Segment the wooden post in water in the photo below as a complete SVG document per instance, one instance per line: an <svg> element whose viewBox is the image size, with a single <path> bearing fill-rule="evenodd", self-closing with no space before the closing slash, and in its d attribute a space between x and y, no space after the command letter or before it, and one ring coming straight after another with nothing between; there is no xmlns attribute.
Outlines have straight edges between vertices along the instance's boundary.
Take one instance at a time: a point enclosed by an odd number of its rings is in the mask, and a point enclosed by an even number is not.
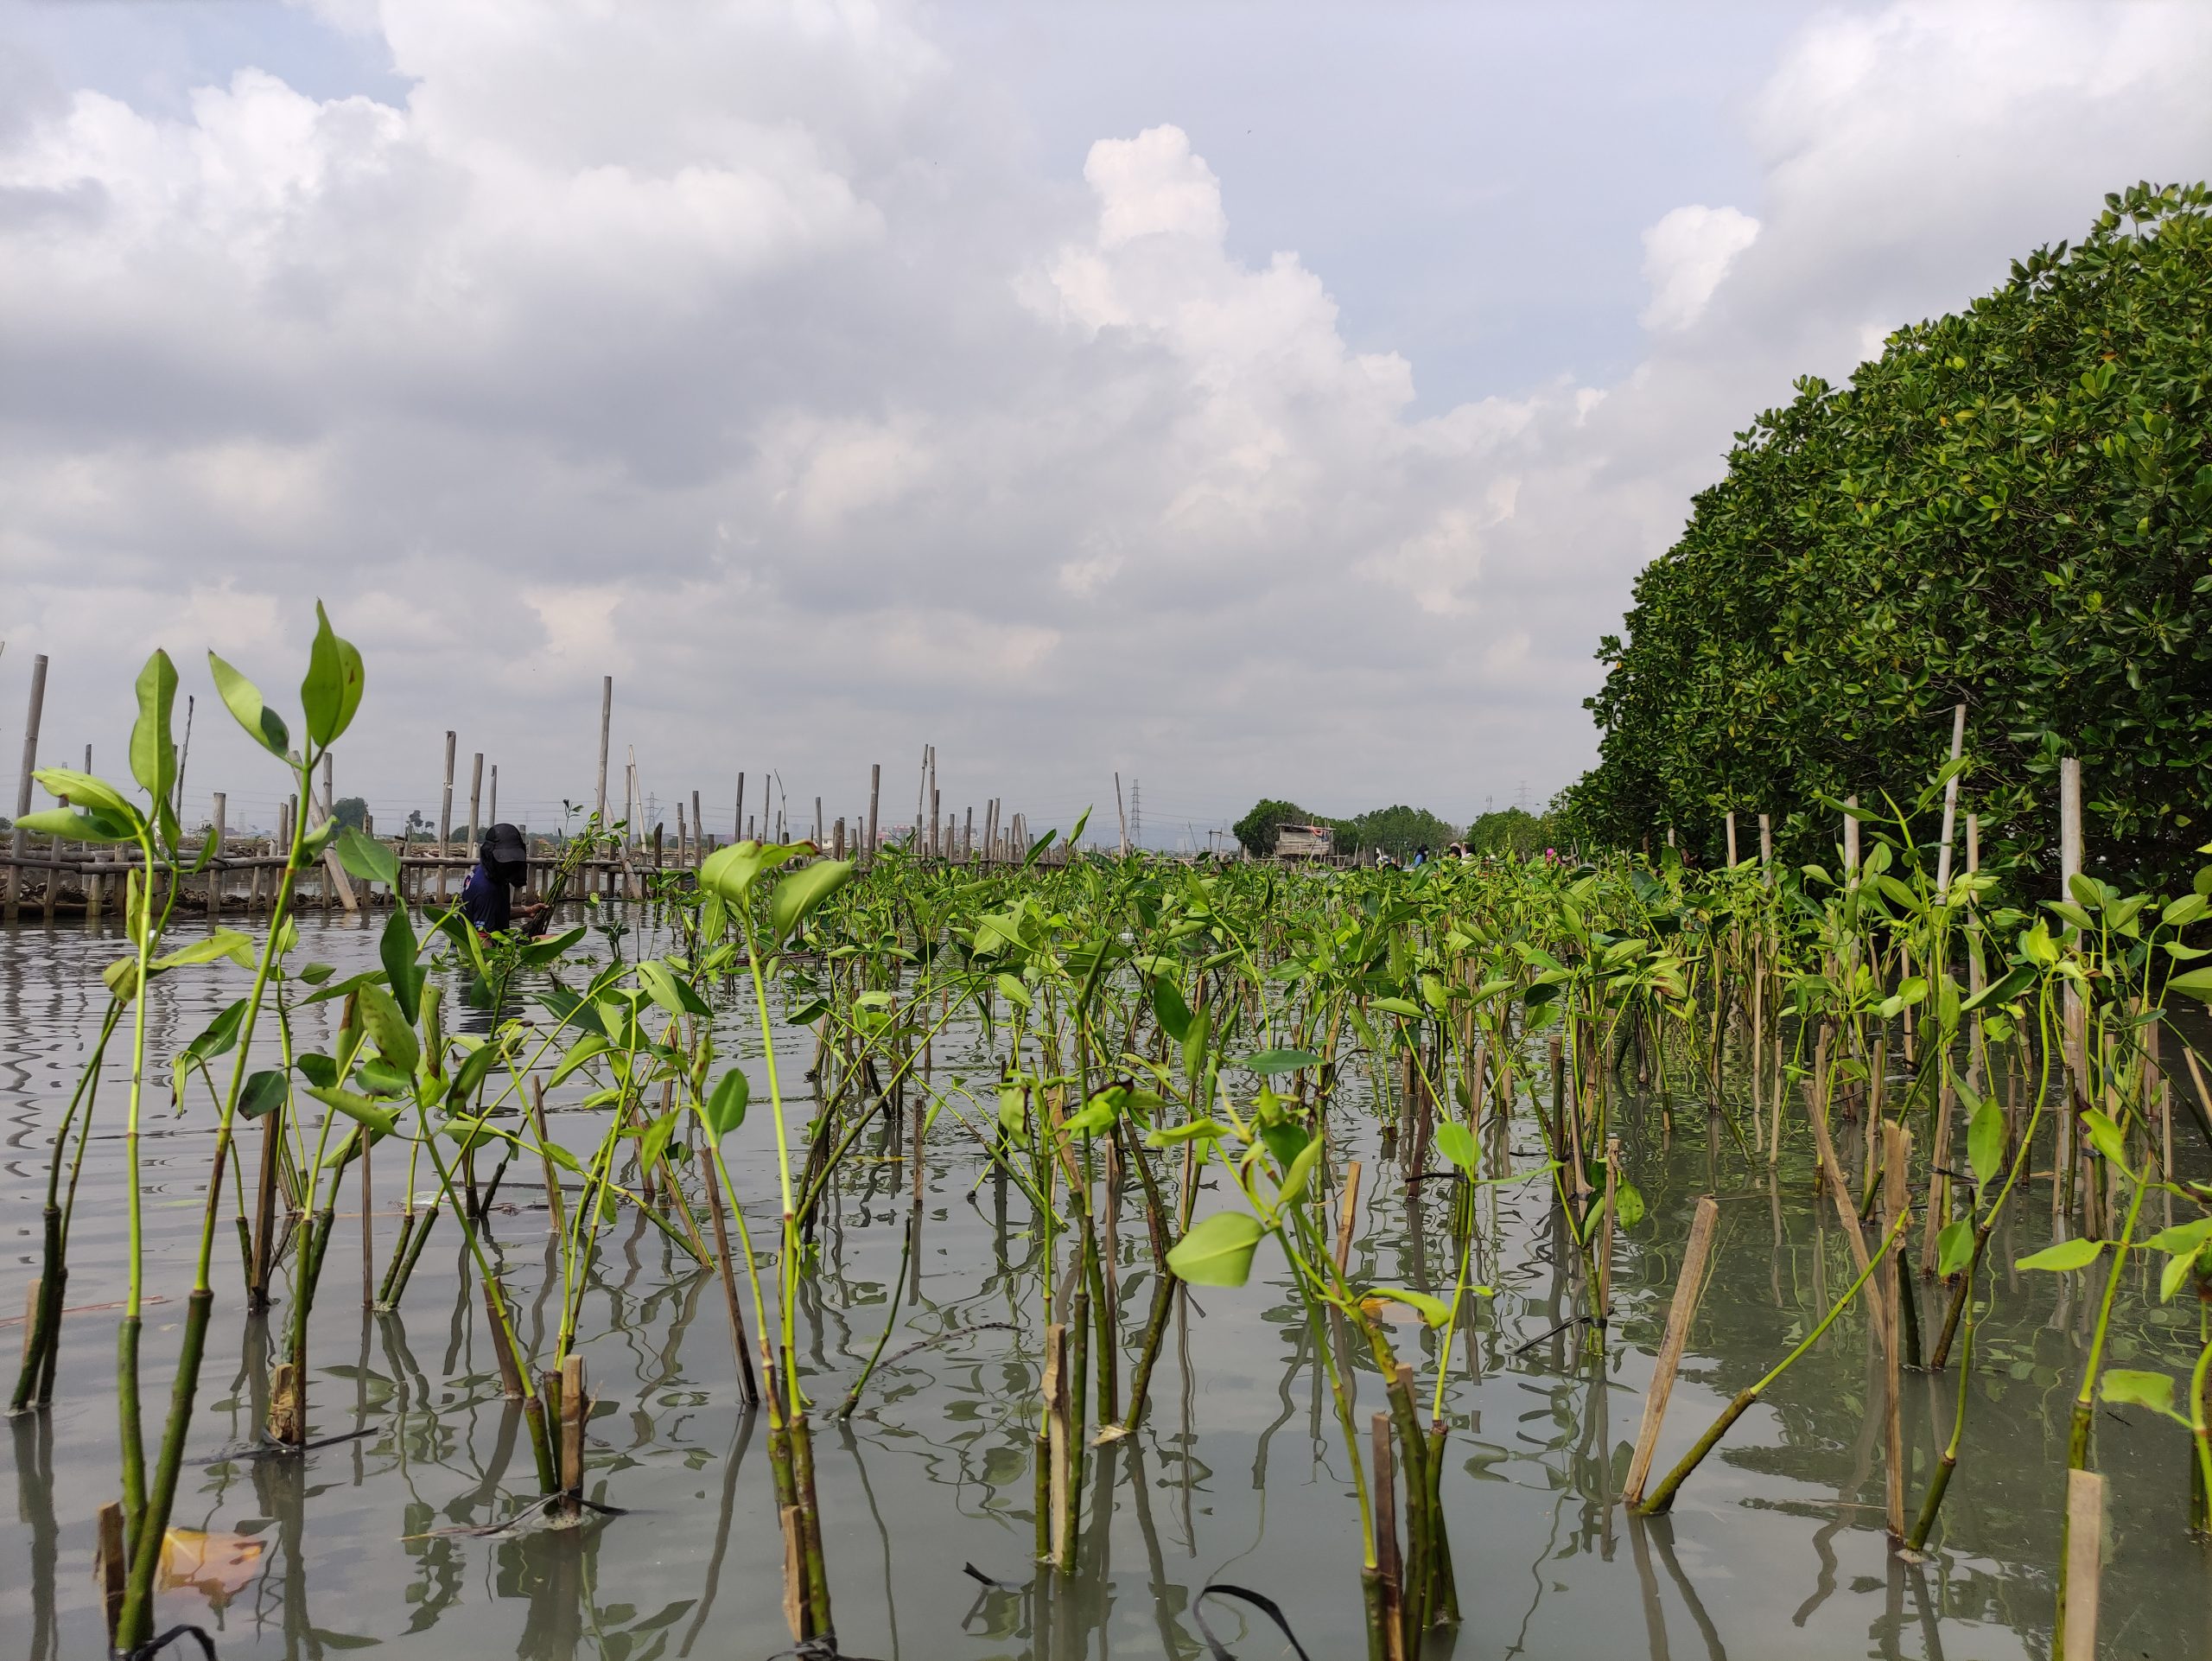
<svg viewBox="0 0 2212 1661"><path fill-rule="evenodd" d="M1952 869L1952 850L1958 792L1958 774L1955 771L1945 785L1937 876L1938 893L1948 890ZM1955 706L1949 760L1954 767L1961 758L1967 705L1962 701Z"/></svg>
<svg viewBox="0 0 2212 1661"><path fill-rule="evenodd" d="M700 792L695 790L691 794L691 855L690 863L695 869L703 861L705 844Z"/></svg>
<svg viewBox="0 0 2212 1661"><path fill-rule="evenodd" d="M1845 879L1847 887L1855 886L1859 862L1859 824L1856 811L1859 799L1855 793L1844 799L1846 811L1843 826Z"/></svg>
<svg viewBox="0 0 2212 1661"><path fill-rule="evenodd" d="M1065 1566L1070 1551L1071 1429L1066 1350L1067 1326L1055 1322L1046 1327L1042 1388L1047 1427L1049 1530L1049 1555L1055 1566Z"/></svg>
<svg viewBox="0 0 2212 1661"><path fill-rule="evenodd" d="M121 1505L111 1502L102 1505L97 1513L96 1569L101 1581L104 1611L111 1648L124 1594L127 1569L123 1510Z"/></svg>
<svg viewBox="0 0 2212 1661"><path fill-rule="evenodd" d="M825 833L823 801L822 796L817 795L814 799L815 807L813 842L817 851L823 846Z"/></svg>
<svg viewBox="0 0 2212 1661"><path fill-rule="evenodd" d="M2056 1620L2056 1639L2051 1661L2096 1661L2105 1480L2098 1473L2082 1469L2069 1470L2063 1550Z"/></svg>
<svg viewBox="0 0 2212 1661"><path fill-rule="evenodd" d="M876 854L881 774L880 763L871 764L871 780L866 823L864 853L865 862L872 867Z"/></svg>
<svg viewBox="0 0 2212 1661"><path fill-rule="evenodd" d="M1768 882L1772 882L1772 863L1773 858L1771 818L1770 813L1763 812L1758 816L1760 838L1760 859Z"/></svg>
<svg viewBox="0 0 2212 1661"><path fill-rule="evenodd" d="M1602 1202L1603 1212L1598 1265L1597 1309L1598 1324L1601 1329L1609 1322L1613 1251L1615 1243L1619 1142L1617 1137L1608 1137L1605 1146L1605 1167Z"/></svg>
<svg viewBox="0 0 2212 1661"><path fill-rule="evenodd" d="M846 820L841 816L835 820L832 831L833 858L841 861L845 860L847 850Z"/></svg>
<svg viewBox="0 0 2212 1661"><path fill-rule="evenodd" d="M445 863L449 850L457 735L448 729L445 737L442 792L440 821L436 891L439 903L446 903L448 897L448 874Z"/></svg>
<svg viewBox="0 0 2212 1661"><path fill-rule="evenodd" d="M1658 1437L1700 1295L1718 1219L1717 1200L1707 1194L1698 1201L1670 1307L1664 1334L1645 1399L1642 1422L1623 1496L1624 1502L1632 1510L1641 1505Z"/></svg>
<svg viewBox="0 0 2212 1661"><path fill-rule="evenodd" d="M479 752L474 754L469 798L468 830L466 849L472 857L480 843L484 822L481 812L485 767L484 753Z"/></svg>
<svg viewBox="0 0 2212 1661"><path fill-rule="evenodd" d="M583 1365L581 1355L571 1351L564 1359L561 1372L560 1473L563 1492L572 1497L580 1496L583 1482L584 1428L588 1416L589 1403L585 1391Z"/></svg>
<svg viewBox="0 0 2212 1661"><path fill-rule="evenodd" d="M1726 815L1726 862L1732 869L1738 863L1736 819L1735 812L1731 809Z"/></svg>
<svg viewBox="0 0 2212 1661"><path fill-rule="evenodd" d="M1339 1273L1346 1273L1355 1227L1363 1169L1361 1161L1349 1161L1338 1203L1339 1210L1338 1225L1335 1248L1335 1259Z"/></svg>
<svg viewBox="0 0 2212 1661"><path fill-rule="evenodd" d="M1901 1423L1902 1302L1906 1262L1901 1238L1890 1262L1881 1266L1880 1296L1885 1312L1881 1333L1884 1363L1885 1461L1886 1527L1892 1543L1903 1541L1905 1531L1906 1468ZM1884 1238L1889 1238L1910 1205L1907 1174L1911 1136L1895 1122L1885 1121L1882 1127Z"/></svg>
<svg viewBox="0 0 2212 1661"><path fill-rule="evenodd" d="M974 854L974 808L970 805L965 809L962 840L961 858L964 863L972 861Z"/></svg>
<svg viewBox="0 0 2212 1661"><path fill-rule="evenodd" d="M495 762L489 768L488 802L486 815L486 825L499 823L498 805L499 767Z"/></svg>
<svg viewBox="0 0 2212 1661"><path fill-rule="evenodd" d="M746 839L747 830L743 808L746 775L742 771L738 774L733 825L733 841Z"/></svg>
<svg viewBox="0 0 2212 1661"><path fill-rule="evenodd" d="M212 792L212 837L213 853L209 867L207 890L207 914L211 929L219 924L222 903L223 860L226 839L226 792ZM87 880L88 911L91 907L89 898L91 882Z"/></svg>
<svg viewBox="0 0 2212 1661"><path fill-rule="evenodd" d="M1114 775L1116 795L1117 817L1120 822L1120 855L1125 858L1128 852L1128 839L1126 811L1123 806L1121 782L1117 770Z"/></svg>
<svg viewBox="0 0 2212 1661"><path fill-rule="evenodd" d="M5 874L4 886L0 886L0 919L11 925L19 920L22 862L27 852L27 834L19 821L32 810L34 774L37 766L37 750L48 662L45 653L34 658L13 830L10 837L11 864ZM50 918L53 908L49 903L46 913ZM55 885L49 881L49 894Z"/></svg>
<svg viewBox="0 0 2212 1661"><path fill-rule="evenodd" d="M603 677L601 709L599 729L598 759L595 808L602 830L607 823L607 784L610 750L613 679L611 676ZM740 798L741 805L742 782L741 774Z"/></svg>
<svg viewBox="0 0 2212 1661"><path fill-rule="evenodd" d="M2074 1110L2058 1114L2056 1152L2054 1159L2053 1205L2054 1221L2060 1216L2062 1197L2069 1188L2076 1149L2075 1111L2090 1104L2087 1096L2085 1009L2077 990L2069 980L2063 994L2063 1062L2069 1084L2069 1104ZM2081 762L2069 756L2060 762L2060 869L2057 898L2072 901L2071 881L2083 871Z"/></svg>

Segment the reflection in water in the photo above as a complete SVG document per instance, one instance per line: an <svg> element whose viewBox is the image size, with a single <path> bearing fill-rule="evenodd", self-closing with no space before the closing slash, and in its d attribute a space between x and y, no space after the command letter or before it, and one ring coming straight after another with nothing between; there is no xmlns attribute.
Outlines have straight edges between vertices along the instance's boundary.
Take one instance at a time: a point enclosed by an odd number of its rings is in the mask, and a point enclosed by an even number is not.
<svg viewBox="0 0 2212 1661"><path fill-rule="evenodd" d="M1629 1516L1617 1497L1692 1206L1712 1192L1723 1207L1714 1265L1662 1440L1662 1462L1790 1342L1853 1270L1796 1151L1772 1164L1723 1117L1676 1096L1670 1117L1628 1118L1625 1157L1650 1214L1621 1239L1610 1327L1580 1323L1581 1257L1546 1183L1453 1193L1378 1175L1376 1122L1355 1104L1332 1124L1333 1190L1351 1157L1368 1170L1351 1245L1355 1271L1376 1283L1447 1290L1462 1227L1492 1298L1469 1301L1447 1388L1446 1492L1466 1626L1424 1653L1473 1657L2030 1656L2046 1651L2061 1445L2044 1410L2070 1385L2073 1337L2094 1311L2059 1277L1997 1274L1978 1340L1967 1456L1926 1561L1893 1558L1882 1537L1876 1350L1852 1314L1744 1421L1667 1519ZM1093 1450L1074 1572L1035 1570L1031 1454L1037 1429L1042 1242L1020 1195L944 1115L914 1159L911 1096L863 1138L823 1210L799 1315L840 1638L849 1652L887 1658L1205 1655L1191 1601L1215 1577L1273 1596L1315 1658L1359 1652L1359 1527L1312 1335L1265 1255L1251 1288L1162 1298L1145 1231L1122 1219L1109 1274L1125 1346L1112 1378L1126 1399L1157 1332L1145 1412L1128 1437ZM480 1296L455 1231L435 1232L397 1312L367 1313L327 1292L314 1312L312 1435L351 1437L291 1458L256 1455L282 1310L240 1315L208 1362L161 1616L207 1626L226 1657L321 1658L371 1643L391 1656L762 1657L788 1647L779 1606L782 1547L755 1413L741 1410L720 1285L633 1212L592 1269L583 1327L599 1408L588 1429L588 1495L627 1512L562 1530L510 1527L536 1486L519 1409L503 1395ZM102 1627L90 1566L92 1513L114 1486L109 1301L122 1248L110 1160L87 1161L55 1408L9 1425L16 1505L0 1524L0 1660L99 1653ZM82 984L105 947L81 936L0 935L0 1206L19 1232L37 1211L53 1111L99 1019ZM2202 1598L2143 1595L2163 1583L2199 1587L2202 1566L2169 1516L2178 1456L2164 1432L2112 1414L2098 1428L2125 1552L2107 1569L2107 1606L2128 1611L2131 1651L2207 1653ZM480 1191L526 1341L549 1349L562 1272L537 1173L487 1161ZM202 1104L146 1134L154 1258L190 1236L195 1196L211 1143ZM1954 1375L1907 1391L1906 1436L1924 1467L1948 1429ZM776 1204L755 1127L729 1139L736 1200L759 1228ZM212 975L158 1012L164 1055L234 993ZM1236 1654L1289 1652L1247 1607L1210 1599L1207 1617ZM374 933L303 918L315 955L347 971L373 960ZM2115 1356L2166 1353L2169 1313L2139 1298L2114 1338ZM932 1081L992 1075L955 1028L932 1047ZM596 1133L575 1085L548 1093L554 1134L574 1144ZM381 1248L398 1238L404 1156L379 1156ZM1999 1265L2040 1244L2047 1219L2024 1204L1993 1243ZM147 1399L165 1392L175 1308L148 1324ZM1483 1155L1496 1174L1536 1162L1500 1121ZM889 1325L882 1360L848 1421L835 1412ZM1401 1328L1400 1340L1432 1380L1438 1334ZM298 1011L301 1044L327 1043L328 1005ZM1376 1380L1331 1332L1368 1412ZM356 1207L337 1219L343 1262L364 1228ZM18 1244L6 1308L19 1308L29 1247Z"/></svg>

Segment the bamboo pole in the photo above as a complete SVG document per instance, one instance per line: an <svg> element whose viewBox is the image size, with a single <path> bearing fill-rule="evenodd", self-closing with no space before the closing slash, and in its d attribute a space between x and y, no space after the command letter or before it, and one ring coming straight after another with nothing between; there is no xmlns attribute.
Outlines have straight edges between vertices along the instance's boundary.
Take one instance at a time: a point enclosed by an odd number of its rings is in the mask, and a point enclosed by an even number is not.
<svg viewBox="0 0 2212 1661"><path fill-rule="evenodd" d="M223 864L226 841L226 792L216 792L212 794L212 838L213 855L209 866L207 889L207 914L211 929L219 923L222 903Z"/></svg>
<svg viewBox="0 0 2212 1661"><path fill-rule="evenodd" d="M1718 1200L1707 1194L1698 1202L1669 1309L1666 1328L1645 1399L1642 1422L1622 1499L1631 1510L1640 1506L1674 1383L1701 1293L1705 1270L1717 1225Z"/></svg>
<svg viewBox="0 0 2212 1661"><path fill-rule="evenodd" d="M1352 1243L1363 1171L1361 1161L1352 1161L1348 1165L1339 1203L1339 1217L1335 1253L1336 1263L1340 1274L1348 1272L1349 1257Z"/></svg>
<svg viewBox="0 0 2212 1661"><path fill-rule="evenodd" d="M867 864L873 866L878 846L879 810L881 778L881 767L880 763L871 764L871 779L866 822L864 856Z"/></svg>
<svg viewBox="0 0 2212 1661"><path fill-rule="evenodd" d="M1071 1517L1070 1473L1071 1435L1067 1370L1067 1327L1056 1321L1046 1327L1043 1388L1047 1425L1049 1516L1049 1556L1055 1564L1064 1563L1068 1552Z"/></svg>
<svg viewBox="0 0 2212 1661"><path fill-rule="evenodd" d="M442 905L448 900L448 874L445 862L449 850L457 735L449 729L445 735L442 792L440 819L436 896Z"/></svg>
<svg viewBox="0 0 2212 1661"><path fill-rule="evenodd" d="M610 750L613 677L603 677L601 708L599 726L598 760L596 780L595 810L603 829L607 822L607 784ZM742 778L741 774L740 801L742 797Z"/></svg>
<svg viewBox="0 0 2212 1661"><path fill-rule="evenodd" d="M1941 845L1938 860L1937 888L1939 893L1948 890L1952 869L1952 847L1959 790L1956 771L1945 783ZM1961 757L1967 715L1967 703L1963 700L1955 706L1949 760L1955 766Z"/></svg>
<svg viewBox="0 0 2212 1661"><path fill-rule="evenodd" d="M10 838L11 862L5 875L4 893L0 894L0 917L11 925L19 920L22 864L27 851L27 834L19 821L31 811L38 743L48 665L48 656L41 653L34 658L13 829ZM51 917L53 908L49 903L46 913Z"/></svg>
<svg viewBox="0 0 2212 1661"><path fill-rule="evenodd" d="M2104 1507L2104 1478L2096 1473L2077 1468L2068 1471L2065 1541L2056 1623L2058 1642L2053 1649L2052 1661L2095 1661Z"/></svg>
<svg viewBox="0 0 2212 1661"><path fill-rule="evenodd" d="M472 860L480 845L483 823L480 811L485 768L484 753L477 752L473 757L468 811L468 831L466 850Z"/></svg>
<svg viewBox="0 0 2212 1661"><path fill-rule="evenodd" d="M1884 1425L1886 1526L1892 1543L1903 1542L1905 1531L1906 1475L1901 1422L1901 1361L1902 1302L1906 1267L1904 1253L1900 1250L1883 1277L1881 1301L1885 1310L1881 1332L1885 1371ZM1893 1122L1882 1124L1885 1238L1896 1236L1909 1208L1908 1166L1911 1134Z"/></svg>

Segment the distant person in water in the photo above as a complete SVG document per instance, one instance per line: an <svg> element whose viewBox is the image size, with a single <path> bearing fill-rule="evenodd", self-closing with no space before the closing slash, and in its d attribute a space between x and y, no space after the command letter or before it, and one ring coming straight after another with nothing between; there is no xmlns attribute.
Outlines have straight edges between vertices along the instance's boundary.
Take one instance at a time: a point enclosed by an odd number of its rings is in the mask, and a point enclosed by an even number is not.
<svg viewBox="0 0 2212 1661"><path fill-rule="evenodd" d="M503 823L489 827L479 845L479 861L464 884L460 898L461 909L480 932L495 933L511 931L535 936L543 932L549 908L541 904L524 907L518 916L513 912L512 890L527 882L527 845L521 831L513 824Z"/></svg>

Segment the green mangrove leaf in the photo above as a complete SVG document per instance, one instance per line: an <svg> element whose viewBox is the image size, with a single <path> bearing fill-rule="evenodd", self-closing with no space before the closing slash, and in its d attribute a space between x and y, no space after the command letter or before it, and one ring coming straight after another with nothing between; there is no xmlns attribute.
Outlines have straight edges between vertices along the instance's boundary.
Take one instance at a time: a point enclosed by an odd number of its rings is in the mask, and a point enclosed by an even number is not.
<svg viewBox="0 0 2212 1661"><path fill-rule="evenodd" d="M1221 1212L1198 1220L1168 1254L1168 1268L1187 1284L1239 1288L1247 1282L1254 1254L1263 1231L1257 1219L1243 1212Z"/></svg>
<svg viewBox="0 0 2212 1661"><path fill-rule="evenodd" d="M219 927L208 935L153 962L152 968L158 971L202 964L226 958L242 968L251 969L255 966L251 938L239 931Z"/></svg>
<svg viewBox="0 0 2212 1661"><path fill-rule="evenodd" d="M2077 1238L2061 1242L2016 1261L2015 1268L2058 1272L2084 1268L2095 1262L2101 1254L2107 1243L2101 1240Z"/></svg>
<svg viewBox="0 0 2212 1661"><path fill-rule="evenodd" d="M310 648L308 667L300 691L307 735L318 748L329 747L351 724L365 691L365 673L361 655L352 644L334 634L321 600L316 602L317 630Z"/></svg>
<svg viewBox="0 0 2212 1661"><path fill-rule="evenodd" d="M1465 1126L1453 1120L1443 1120L1435 1126L1433 1141L1438 1152L1471 1179L1477 1175L1478 1150L1475 1137Z"/></svg>
<svg viewBox="0 0 2212 1661"><path fill-rule="evenodd" d="M2081 1121L2092 1143L2101 1156L2124 1172L2127 1169L2124 1133L2116 1122L2100 1111L2091 1109L2082 1113Z"/></svg>
<svg viewBox="0 0 2212 1661"><path fill-rule="evenodd" d="M1993 1096L1983 1101L1972 1114L1967 1136L1967 1151L1969 1165L1978 1186L1985 1189L1993 1188L2001 1176L2009 1134L2003 1111Z"/></svg>
<svg viewBox="0 0 2212 1661"><path fill-rule="evenodd" d="M742 841L715 850L706 858L700 869L700 885L720 894L726 902L742 908L760 875L806 853L807 844L766 844L753 841Z"/></svg>
<svg viewBox="0 0 2212 1661"><path fill-rule="evenodd" d="M1403 1289L1374 1288L1363 1294L1363 1302L1393 1301L1414 1309L1428 1327L1440 1329L1451 1319L1451 1308L1448 1303L1433 1295Z"/></svg>
<svg viewBox="0 0 2212 1661"><path fill-rule="evenodd" d="M717 1142L743 1124L749 1103L749 1079L741 1067L733 1066L726 1072L701 1107L701 1115L709 1131Z"/></svg>
<svg viewBox="0 0 2212 1661"><path fill-rule="evenodd" d="M130 742L130 760L133 776L154 801L167 801L175 789L176 759L172 731L174 700L178 684L177 673L166 652L158 649L149 657L136 682L137 712Z"/></svg>
<svg viewBox="0 0 2212 1661"><path fill-rule="evenodd" d="M289 747L289 735L283 721L266 705L257 686L212 651L208 654L211 671L219 693L231 713L253 741L280 759L285 758Z"/></svg>
<svg viewBox="0 0 2212 1661"><path fill-rule="evenodd" d="M2143 1406L2188 1427L2190 1420L2175 1407L2176 1380L2166 1373L2113 1367L2103 1373L2100 1381L2100 1396L2107 1403Z"/></svg>
<svg viewBox="0 0 2212 1661"><path fill-rule="evenodd" d="M779 948L795 933L826 898L853 879L856 868L853 861L819 860L779 880L771 895L770 912L772 941Z"/></svg>
<svg viewBox="0 0 2212 1661"><path fill-rule="evenodd" d="M287 1077L282 1070L265 1069L254 1072L245 1080L237 1104L236 1113L248 1122L257 1120L280 1107L286 1098L288 1091Z"/></svg>
<svg viewBox="0 0 2212 1661"><path fill-rule="evenodd" d="M656 1005L672 1016L712 1017L710 1009L702 998L661 961L648 958L636 964L636 976L639 984Z"/></svg>
<svg viewBox="0 0 2212 1661"><path fill-rule="evenodd" d="M391 994L406 1023L411 1026L420 1016L420 991L428 971L418 962L420 949L405 906L395 905L379 939L379 960L391 985Z"/></svg>
<svg viewBox="0 0 2212 1661"><path fill-rule="evenodd" d="M2166 983L2166 990L2212 1003L2212 967L2192 971L2171 977Z"/></svg>
<svg viewBox="0 0 2212 1661"><path fill-rule="evenodd" d="M14 824L27 833L88 843L113 843L136 840L139 823L134 811L127 820L106 812L90 812L73 806L33 811L14 819Z"/></svg>
<svg viewBox="0 0 2212 1661"><path fill-rule="evenodd" d="M382 986L372 983L360 986L357 994L363 1022L388 1063L410 1078L416 1072L422 1058L414 1029L391 992Z"/></svg>
<svg viewBox="0 0 2212 1661"><path fill-rule="evenodd" d="M378 1135L390 1135L397 1126L397 1109L378 1103L342 1088L327 1088L311 1085L307 1091L309 1096L372 1130Z"/></svg>
<svg viewBox="0 0 2212 1661"><path fill-rule="evenodd" d="M336 852L342 866L349 874L365 881L377 881L396 889L399 881L398 863L393 852L380 841L366 836L359 828L349 825L340 828L335 841Z"/></svg>
<svg viewBox="0 0 2212 1661"><path fill-rule="evenodd" d="M2162 1302L2169 1301L2187 1282L2201 1259L2202 1250L2201 1244L2198 1248L2177 1254L2170 1258L2161 1274L2160 1299Z"/></svg>
<svg viewBox="0 0 2212 1661"><path fill-rule="evenodd" d="M1962 1271L1972 1257L1975 1231L1971 1219L1961 1217L1954 1219L1941 1231L1938 1237L1939 1274L1947 1277Z"/></svg>
<svg viewBox="0 0 2212 1661"><path fill-rule="evenodd" d="M1213 1119L1205 1118L1153 1130L1146 1139L1149 1146L1161 1148L1197 1140L1218 1138L1230 1134L1228 1127Z"/></svg>
<svg viewBox="0 0 2212 1661"><path fill-rule="evenodd" d="M1270 1075L1293 1072L1319 1065L1319 1057L1313 1053L1301 1049L1273 1049L1256 1053L1239 1064L1248 1071L1262 1075Z"/></svg>
<svg viewBox="0 0 2212 1661"><path fill-rule="evenodd" d="M1616 1217L1619 1226L1624 1229L1636 1226L1646 1215L1645 1201L1636 1186L1624 1179L1618 1179L1616 1183L1615 1200Z"/></svg>
<svg viewBox="0 0 2212 1661"><path fill-rule="evenodd" d="M1011 974L1001 972L995 977L995 985L1000 994L1011 1004L1026 1011L1033 1007L1031 994L1020 980Z"/></svg>

